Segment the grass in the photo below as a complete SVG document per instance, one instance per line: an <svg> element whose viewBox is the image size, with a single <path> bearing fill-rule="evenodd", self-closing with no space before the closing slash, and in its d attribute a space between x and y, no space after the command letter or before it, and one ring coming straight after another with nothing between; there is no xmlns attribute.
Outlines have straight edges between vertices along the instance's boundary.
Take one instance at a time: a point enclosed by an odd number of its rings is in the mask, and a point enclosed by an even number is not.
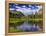
<svg viewBox="0 0 46 36"><path fill-rule="evenodd" d="M17 32L23 32L25 31L21 30L14 29L13 28L8 31L12 33Z"/></svg>
<svg viewBox="0 0 46 36"><path fill-rule="evenodd" d="M16 23L24 21L24 19L12 18L11 17L9 22L12 23Z"/></svg>
<svg viewBox="0 0 46 36"><path fill-rule="evenodd" d="M8 22L12 23L16 23L26 21L33 21L37 22L43 20L42 18L36 18L38 19L34 18L36 19L32 18L34 19L28 18L29 19L25 18L10 18L10 21Z"/></svg>

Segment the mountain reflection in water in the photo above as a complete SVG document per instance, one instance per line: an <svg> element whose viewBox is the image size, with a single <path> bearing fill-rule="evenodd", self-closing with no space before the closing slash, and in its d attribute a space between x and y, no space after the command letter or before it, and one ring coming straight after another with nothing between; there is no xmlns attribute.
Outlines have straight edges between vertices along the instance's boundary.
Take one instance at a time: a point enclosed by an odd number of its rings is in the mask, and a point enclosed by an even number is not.
<svg viewBox="0 0 46 36"><path fill-rule="evenodd" d="M36 23L31 24L33 23L29 22L26 21L21 24L22 25L16 26L17 31L18 30L22 30L30 32L31 31L37 31L41 30L41 29L38 24L39 23L34 24ZM37 25L36 26L36 24L37 24Z"/></svg>

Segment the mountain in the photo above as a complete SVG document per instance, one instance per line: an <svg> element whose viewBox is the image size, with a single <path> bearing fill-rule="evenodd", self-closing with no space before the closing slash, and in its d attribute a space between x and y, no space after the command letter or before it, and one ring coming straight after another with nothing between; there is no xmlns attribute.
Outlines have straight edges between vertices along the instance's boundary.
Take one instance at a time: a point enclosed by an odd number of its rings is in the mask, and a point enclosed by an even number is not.
<svg viewBox="0 0 46 36"><path fill-rule="evenodd" d="M10 17L14 17L18 18L16 17L21 17L25 15L21 12L19 11L10 11Z"/></svg>
<svg viewBox="0 0 46 36"><path fill-rule="evenodd" d="M40 9L38 13L39 14L43 14L43 9Z"/></svg>

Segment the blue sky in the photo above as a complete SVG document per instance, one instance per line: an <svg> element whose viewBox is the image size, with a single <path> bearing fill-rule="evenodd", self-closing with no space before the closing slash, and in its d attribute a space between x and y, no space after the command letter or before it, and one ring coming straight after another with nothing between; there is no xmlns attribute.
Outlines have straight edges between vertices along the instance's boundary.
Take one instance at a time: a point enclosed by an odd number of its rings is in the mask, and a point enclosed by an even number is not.
<svg viewBox="0 0 46 36"><path fill-rule="evenodd" d="M33 11L34 15L36 11L37 13L41 8L42 10L42 6L37 5L33 4L20 4L10 3L9 6L10 10L14 10L22 12L24 15L31 14L32 14Z"/></svg>

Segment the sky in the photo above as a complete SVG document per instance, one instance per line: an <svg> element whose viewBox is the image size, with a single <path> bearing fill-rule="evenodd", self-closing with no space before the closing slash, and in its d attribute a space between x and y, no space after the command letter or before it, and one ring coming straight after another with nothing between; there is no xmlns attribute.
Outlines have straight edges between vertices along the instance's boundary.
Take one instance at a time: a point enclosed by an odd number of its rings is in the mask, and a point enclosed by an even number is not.
<svg viewBox="0 0 46 36"><path fill-rule="evenodd" d="M24 15L33 14L31 13L35 14L35 12L38 12L41 8L42 10L42 6L41 6L34 4L20 4L10 3L9 6L10 10L14 10L22 12Z"/></svg>

